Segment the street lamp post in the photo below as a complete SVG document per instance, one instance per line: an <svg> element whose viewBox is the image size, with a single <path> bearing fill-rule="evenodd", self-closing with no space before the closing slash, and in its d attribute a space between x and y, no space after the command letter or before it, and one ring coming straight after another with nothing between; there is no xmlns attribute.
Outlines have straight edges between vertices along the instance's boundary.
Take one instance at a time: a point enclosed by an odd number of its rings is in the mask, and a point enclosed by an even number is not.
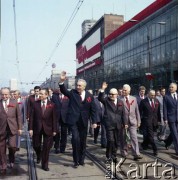
<svg viewBox="0 0 178 180"><path fill-rule="evenodd" d="M149 71L148 74L149 72L152 77L151 68L152 64L151 63L151 43L149 34L147 35L148 49L148 69ZM150 81L150 89L153 89L153 79L151 76Z"/></svg>
<svg viewBox="0 0 178 180"><path fill-rule="evenodd" d="M150 89L153 89L153 78L152 71L151 56L151 46L150 31L150 27L152 26L145 25L145 26L147 29L147 37L148 49L147 53L148 51L148 70L149 72L145 74L148 74L150 83ZM158 22L152 23L155 24L164 25L167 23L163 21ZM139 22L139 20L132 19L130 20L128 21L130 22Z"/></svg>

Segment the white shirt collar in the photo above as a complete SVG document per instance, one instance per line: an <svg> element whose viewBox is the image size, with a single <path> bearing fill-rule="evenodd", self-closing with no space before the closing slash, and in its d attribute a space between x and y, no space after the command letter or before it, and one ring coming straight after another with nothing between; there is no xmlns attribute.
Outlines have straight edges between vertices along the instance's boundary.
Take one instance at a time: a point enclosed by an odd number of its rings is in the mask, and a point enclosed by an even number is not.
<svg viewBox="0 0 178 180"><path fill-rule="evenodd" d="M82 99L82 102L85 98L85 94L86 94L85 90L83 91L82 91L81 95L80 95Z"/></svg>
<svg viewBox="0 0 178 180"><path fill-rule="evenodd" d="M10 99L8 99L6 100L7 104L8 105L10 101ZM3 100L3 104L5 104L5 100Z"/></svg>
<svg viewBox="0 0 178 180"><path fill-rule="evenodd" d="M117 97L114 102L115 106L117 103Z"/></svg>

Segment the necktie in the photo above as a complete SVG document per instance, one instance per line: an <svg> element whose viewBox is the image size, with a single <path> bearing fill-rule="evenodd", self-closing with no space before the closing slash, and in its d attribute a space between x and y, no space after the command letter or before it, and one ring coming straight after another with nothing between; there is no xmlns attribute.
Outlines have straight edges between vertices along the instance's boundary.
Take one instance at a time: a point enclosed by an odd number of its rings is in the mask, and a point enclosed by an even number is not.
<svg viewBox="0 0 178 180"><path fill-rule="evenodd" d="M5 105L4 109L7 114L8 110L7 101L4 101Z"/></svg>
<svg viewBox="0 0 178 180"><path fill-rule="evenodd" d="M128 100L128 97L126 97L126 103L128 107L129 111L130 109L130 104Z"/></svg>
<svg viewBox="0 0 178 180"><path fill-rule="evenodd" d="M151 101L151 106L154 111L154 103L152 99Z"/></svg>
<svg viewBox="0 0 178 180"><path fill-rule="evenodd" d="M45 101L42 101L42 114L44 114L45 110Z"/></svg>
<svg viewBox="0 0 178 180"><path fill-rule="evenodd" d="M173 98L176 102L176 94L173 94Z"/></svg>

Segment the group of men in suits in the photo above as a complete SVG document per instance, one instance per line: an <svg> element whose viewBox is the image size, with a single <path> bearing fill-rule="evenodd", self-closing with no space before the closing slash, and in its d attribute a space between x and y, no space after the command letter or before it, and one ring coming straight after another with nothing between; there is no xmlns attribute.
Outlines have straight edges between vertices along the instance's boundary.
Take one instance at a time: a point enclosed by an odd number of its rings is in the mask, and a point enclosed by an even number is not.
<svg viewBox="0 0 178 180"><path fill-rule="evenodd" d="M130 141L134 160L138 160L142 158L140 154L137 136L137 129L141 126L143 134L143 141L142 145L143 149L147 149L149 143L152 146L154 155L157 156L157 148L154 139L154 132L162 118L165 124L168 124L171 132L169 136L165 141L174 144L176 155L178 155L178 105L177 84L171 83L169 87L169 93L164 96L163 101L163 111L161 117L160 103L158 99L156 99L154 90L150 90L147 96L145 96L146 89L142 86L140 89L139 97L130 96L131 88L128 84L123 85L122 90L122 94L118 95L117 89L113 88L109 90L108 96L105 95L105 90L108 86L104 81L98 95L98 98L94 98L94 96L86 90L87 82L83 79L79 79L76 85L76 89L68 90L65 88L66 73L62 71L59 82L60 91L54 91L50 93L48 89L41 89L38 85L34 89L34 95L30 95L27 101L27 111L26 115L29 125L29 133L33 140L33 147L37 156L37 163L41 163L42 167L45 171L49 171L49 153L53 143L53 139L55 136L55 145L56 153L65 151L67 140L67 129L70 128L72 135L72 143L74 167L76 168L80 165L84 166L85 162L86 146L86 142L89 118L92 122L92 127L95 128L96 133L99 133L98 123L98 119L102 119L102 123L106 132L106 140L104 144L106 148L106 155L107 159L111 159L117 161L116 155L117 153L118 143L120 140L120 148L121 156L126 158L128 154L128 149L126 137L126 133L128 132L130 136ZM8 140L9 158L9 167L13 167L15 159L15 152L19 146L17 144L18 135L21 135L23 122L22 114L20 111L20 107L22 103L19 95L19 91L15 92L14 100L10 98L10 91L6 88L1 88L0 113L0 168L1 174L6 174L7 163L6 154L6 140ZM103 107L101 112L98 107ZM59 131L59 126L62 129ZM42 138L43 140L43 147L42 144Z"/></svg>

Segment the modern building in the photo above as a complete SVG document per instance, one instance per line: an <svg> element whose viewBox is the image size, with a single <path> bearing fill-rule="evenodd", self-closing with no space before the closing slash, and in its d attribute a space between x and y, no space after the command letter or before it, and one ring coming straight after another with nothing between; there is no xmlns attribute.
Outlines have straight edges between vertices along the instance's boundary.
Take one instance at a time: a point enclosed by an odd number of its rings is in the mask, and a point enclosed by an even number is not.
<svg viewBox="0 0 178 180"><path fill-rule="evenodd" d="M178 81L178 0L157 0L135 16L104 39L104 79L108 82L110 87L119 87L126 83L130 84L134 94L138 89L139 85L145 85L147 89L151 88L168 87L169 83L174 81Z"/></svg>
<svg viewBox="0 0 178 180"><path fill-rule="evenodd" d="M18 83L17 79L10 79L9 86L11 91L12 90L17 90L18 88Z"/></svg>
<svg viewBox="0 0 178 180"><path fill-rule="evenodd" d="M87 20L83 21L82 26L82 37L89 31L96 22L96 20L92 20L94 19L90 20Z"/></svg>
<svg viewBox="0 0 178 180"><path fill-rule="evenodd" d="M124 18L122 15L104 14L85 35L76 43L76 57L77 61L76 62L77 66L76 73L77 74L76 78L84 78L87 82L88 86L87 87L94 90L100 88L102 82L104 77L103 57L104 53L104 39L115 30L119 27L124 24Z"/></svg>

